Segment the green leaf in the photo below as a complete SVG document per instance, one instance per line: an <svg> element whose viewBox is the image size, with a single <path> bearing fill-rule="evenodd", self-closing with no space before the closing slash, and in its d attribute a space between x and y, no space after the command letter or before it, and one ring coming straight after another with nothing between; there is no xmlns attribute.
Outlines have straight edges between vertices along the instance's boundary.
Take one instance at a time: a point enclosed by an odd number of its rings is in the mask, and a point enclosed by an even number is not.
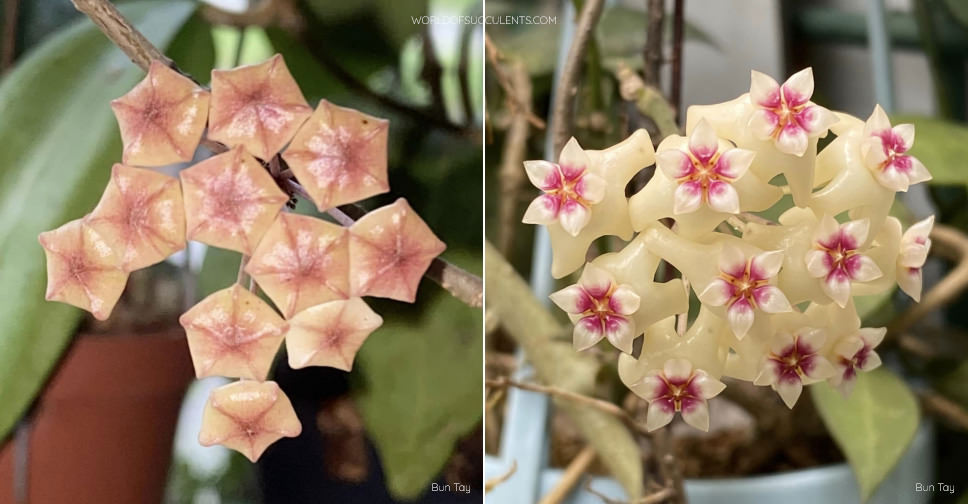
<svg viewBox="0 0 968 504"><path fill-rule="evenodd" d="M112 163L120 161L121 145L118 130L108 102L129 90L144 75L94 27L86 18L70 26L34 49L0 83L0 138L4 139L0 157L0 281L4 287L0 308L0 418L0 438L4 437L35 397L74 332L82 312L67 305L44 301L46 274L44 254L36 239L38 234L84 215L94 206L107 181ZM124 5L121 11L156 44L165 48L196 7L192 1L171 2L141 2Z"/></svg>
<svg viewBox="0 0 968 504"><path fill-rule="evenodd" d="M919 420L919 412L915 396L905 382L886 369L880 368L870 372L860 374L850 396L845 398L825 382L819 383L810 387L814 402L828 430L846 456L857 478L862 501L866 501L875 489L894 467L915 435Z"/></svg>
<svg viewBox="0 0 968 504"><path fill-rule="evenodd" d="M386 473L388 489L396 498L411 499L428 490L429 484L441 470L453 451L455 442L470 431L481 420L481 379L482 345L481 311L470 308L434 287L421 288L422 309L418 320L405 314L413 313L414 306L386 303L391 307L398 307L401 311L395 314L380 308L385 318L384 326L369 337L359 353L358 368L364 383L355 394L368 432L374 441Z"/></svg>
<svg viewBox="0 0 968 504"><path fill-rule="evenodd" d="M170 44L166 53L177 65L181 69L203 84L209 82L211 70L215 67L215 49L212 28L199 12L195 12L180 29Z"/></svg>
<svg viewBox="0 0 968 504"><path fill-rule="evenodd" d="M896 116L891 118L893 124L906 123L915 124L916 136L913 147L909 152L923 163L932 175L931 184L944 185L968 185L968 165L965 160L968 159L968 127L961 123L926 117L914 116Z"/></svg>

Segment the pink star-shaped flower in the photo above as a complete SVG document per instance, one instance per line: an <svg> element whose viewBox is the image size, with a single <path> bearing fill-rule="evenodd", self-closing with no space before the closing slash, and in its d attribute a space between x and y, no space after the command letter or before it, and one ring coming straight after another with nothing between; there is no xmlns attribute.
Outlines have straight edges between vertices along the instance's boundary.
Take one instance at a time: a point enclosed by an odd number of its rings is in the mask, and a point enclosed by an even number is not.
<svg viewBox="0 0 968 504"><path fill-rule="evenodd" d="M39 241L46 254L48 277L46 299L67 303L91 312L98 321L107 319L124 290L128 275L121 267L121 258L100 233L85 223L83 218L66 223L59 228L39 234Z"/></svg>
<svg viewBox="0 0 968 504"><path fill-rule="evenodd" d="M575 139L571 139L563 150L558 163L543 161L524 161L525 169L532 184L543 192L529 206L523 218L523 223L545 225L560 222L562 228L572 236L577 236L591 219L591 207L603 200L607 184L604 178L588 171L590 161Z"/></svg>
<svg viewBox="0 0 968 504"><path fill-rule="evenodd" d="M86 219L89 225L97 230L121 256L123 269L128 272L150 266L163 260L186 245L184 208L181 187L177 179L154 171L115 164L112 169L111 179L98 205Z"/></svg>
<svg viewBox="0 0 968 504"><path fill-rule="evenodd" d="M756 153L747 150L734 148L720 150L718 137L713 129L705 120L701 120L690 136L687 150L673 149L659 151L656 155L656 166L678 184L674 194L674 202L673 213L677 215L694 212L704 204L718 212L734 214L740 211L739 196L732 183L746 173Z"/></svg>
<svg viewBox="0 0 968 504"><path fill-rule="evenodd" d="M283 340L287 327L285 321L267 304L257 296L237 284L211 294L181 316L179 322L185 329L197 378L212 376L222 376L261 380L266 378L274 358Z"/></svg>
<svg viewBox="0 0 968 504"><path fill-rule="evenodd" d="M764 359L759 373L753 383L760 386L770 385L780 396L786 405L792 409L801 394L803 386L827 379L834 374L834 369L828 360L819 353L826 337L822 330L810 328L803 328L793 333L781 332L774 336L770 352Z"/></svg>
<svg viewBox="0 0 968 504"><path fill-rule="evenodd" d="M881 366L881 360L879 356L874 350L881 342L886 334L887 328L862 328L854 335L845 338L834 347L834 360L833 365L836 372L829 379L829 383L840 390L845 397L850 394L857 377L857 373L861 371L867 372Z"/></svg>
<svg viewBox="0 0 968 504"><path fill-rule="evenodd" d="M402 197L393 203L370 212L352 225L350 229L350 290L352 296L377 296L409 302L415 301L417 286L433 259L445 250L446 245L438 239L427 225Z"/></svg>
<svg viewBox="0 0 968 504"><path fill-rule="evenodd" d="M292 142L282 155L283 158L321 211L340 205L354 202L388 191L387 164L388 121L364 114L356 110L337 106L325 100L321 100L316 110L306 123L300 128Z"/></svg>
<svg viewBox="0 0 968 504"><path fill-rule="evenodd" d="M251 255L255 247L289 197L279 189L274 180L258 162L240 147L215 156L180 172L183 187L187 232L187 237L213 246L234 250Z"/></svg>
<svg viewBox="0 0 968 504"><path fill-rule="evenodd" d="M646 424L648 430L653 431L670 423L677 412L681 412L684 421L697 429L708 431L709 423L709 414L707 400L714 397L724 390L726 386L700 369L694 369L692 363L686 359L676 358L665 361L662 369L644 377L633 389L643 398L649 402Z"/></svg>
<svg viewBox="0 0 968 504"><path fill-rule="evenodd" d="M807 151L808 139L822 136L837 119L830 111L809 101L814 89L814 82L811 68L806 68L792 75L781 86L772 78L755 70L751 72L750 99L755 109L749 120L748 125L753 135L763 141L772 139L777 149L783 153L801 156Z"/></svg>
<svg viewBox="0 0 968 504"><path fill-rule="evenodd" d="M220 444L244 454L250 461L255 462L269 446L284 437L296 437L301 433L302 427L288 398L274 381L260 382L243 380L219 387L211 392L202 414L202 422L199 434L199 443L205 446Z"/></svg>
<svg viewBox="0 0 968 504"><path fill-rule="evenodd" d="M550 299L568 314L575 324L573 335L574 348L580 351L592 347L605 337L613 346L626 353L632 353L632 343L637 333L634 321L631 316L639 309L640 297L631 286L624 284L617 284L611 274L596 265L589 263L585 267L578 283L551 294Z"/></svg>
<svg viewBox="0 0 968 504"><path fill-rule="evenodd" d="M933 215L914 224L902 235L897 263L896 276L899 287L917 302L919 303L922 289L922 269L926 261L931 245L930 233L933 227L934 219Z"/></svg>
<svg viewBox="0 0 968 504"><path fill-rule="evenodd" d="M867 282L882 276L882 272L875 262L869 256L860 253L860 248L867 240L869 229L869 219L849 221L840 225L833 217L823 216L814 235L814 249L806 253L805 258L808 272L811 276L822 279L821 289L841 307L846 306L851 290L851 282Z"/></svg>
<svg viewBox="0 0 968 504"><path fill-rule="evenodd" d="M861 145L861 155L865 164L871 171L878 182L885 187L894 191L906 191L910 185L929 180L933 177L918 159L905 153L914 145L915 127L911 124L900 124L892 128L889 119L883 109L878 104L865 124L864 133L866 139Z"/></svg>
<svg viewBox="0 0 968 504"><path fill-rule="evenodd" d="M147 76L125 95L110 103L119 124L123 145L122 161L126 164L144 166L161 166L191 160L199 143L208 118L210 94L188 78L157 61L152 61Z"/></svg>
<svg viewBox="0 0 968 504"><path fill-rule="evenodd" d="M711 306L725 306L727 316L731 329L737 338L742 339L753 325L756 309L766 313L779 313L792 311L792 307L783 292L773 284L783 264L783 253L779 251L771 251L758 254L748 258L739 248L729 245L724 245L719 260L719 277L712 280L699 295L700 301Z"/></svg>
<svg viewBox="0 0 968 504"><path fill-rule="evenodd" d="M312 217L289 213L280 213L259 243L245 269L280 309L287 319L306 308L335 299L347 298L349 290L349 248L348 231L341 226Z"/></svg>
<svg viewBox="0 0 968 504"><path fill-rule="evenodd" d="M231 147L242 146L251 154L263 160L268 160L289 143L298 129L312 115L312 110L289 71L281 55L277 54L262 63L225 70L212 70L212 92L208 135L210 139L221 142Z"/></svg>
<svg viewBox="0 0 968 504"><path fill-rule="evenodd" d="M382 324L382 318L371 309L359 298L351 298L347 300L336 300L314 306L300 312L290 320L290 328L285 339L290 367L301 368L309 366L327 366L347 371L351 371L356 354L368 336Z"/></svg>

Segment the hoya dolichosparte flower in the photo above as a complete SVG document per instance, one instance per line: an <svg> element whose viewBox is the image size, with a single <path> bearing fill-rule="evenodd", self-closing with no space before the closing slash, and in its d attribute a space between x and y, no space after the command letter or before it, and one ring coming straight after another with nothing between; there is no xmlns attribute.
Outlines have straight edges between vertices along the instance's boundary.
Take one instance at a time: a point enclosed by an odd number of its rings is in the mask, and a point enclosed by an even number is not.
<svg viewBox="0 0 968 504"><path fill-rule="evenodd" d="M684 421L694 427L707 432L709 425L709 414L707 400L713 398L725 389L725 384L710 376L703 370L694 368L689 359L667 359L661 369L648 376L636 387L642 397L649 402L646 424L648 430L653 431L670 423L674 417L676 412L680 412Z"/></svg>
<svg viewBox="0 0 968 504"><path fill-rule="evenodd" d="M781 269L783 262L783 253L779 251L770 251L747 257L738 247L724 244L719 260L719 277L712 280L698 296L703 303L713 306L725 306L727 318L734 333L738 338L743 338L753 323L756 309L768 313L779 313L791 311L792 307L782 291L771 283Z"/></svg>
<svg viewBox="0 0 968 504"><path fill-rule="evenodd" d="M625 240L631 240L633 232L629 215L628 201L625 195L625 189L632 177L643 168L654 163L654 151L651 139L645 130L637 130L627 139L604 150L582 150L576 141L570 141L562 151L560 164L584 163L586 176L594 175L605 181L604 195L598 203L587 207L578 205L588 210L588 220L577 234L571 234L558 220L552 219L546 225L550 238L553 254L551 273L557 279L573 272L584 264L588 248L595 239L611 234ZM541 216L541 211L532 209L532 213L523 222L533 222L536 213ZM581 214L581 210L572 206L576 210ZM544 183L540 179L536 184ZM540 202L533 205L544 205Z"/></svg>
<svg viewBox="0 0 968 504"><path fill-rule="evenodd" d="M902 124L892 127L886 113L878 104L865 124L864 131L865 141L861 145L861 154L865 164L880 184L893 191L906 191L910 185L932 179L931 175L920 161L907 153L913 145L916 130L912 124Z"/></svg>
<svg viewBox="0 0 968 504"><path fill-rule="evenodd" d="M922 285L922 268L926 261L931 245L930 235L934 222L934 215L918 222L905 231L901 238L899 254L897 260L896 271L897 283L902 290L916 301L920 300Z"/></svg>
<svg viewBox="0 0 968 504"><path fill-rule="evenodd" d="M887 332L885 327L879 328L859 328L855 334L844 338L834 346L833 364L835 372L829 379L829 383L840 390L845 396L849 395L856 380L859 371L865 372L873 370L881 365L881 359L874 349L880 344Z"/></svg>
<svg viewBox="0 0 968 504"><path fill-rule="evenodd" d="M728 216L743 211L758 211L766 209L781 197L781 189L764 182L747 171L756 154L752 151L735 148L728 142L719 138L711 126L702 119L688 137L668 136L659 146L656 156L657 170L646 186L630 198L629 209L634 229L641 230L660 218L673 217L685 233L693 234L711 230Z"/></svg>
<svg viewBox="0 0 968 504"><path fill-rule="evenodd" d="M574 348L579 351L589 348L605 338L614 346L624 352L631 353L633 339L637 335L634 322L631 317L640 307L640 298L631 286L624 284L617 284L611 274L590 262L585 268L577 284L565 288L550 295L551 300L570 315L574 319L575 325L573 336Z"/></svg>
<svg viewBox="0 0 968 504"><path fill-rule="evenodd" d="M774 335L770 345L770 350L762 362L760 371L753 384L762 386L769 385L777 392L788 407L793 408L802 392L803 386L827 379L833 374L834 370L829 361L820 354L825 338L824 332L819 329L805 327L792 332L781 331Z"/></svg>
<svg viewBox="0 0 968 504"><path fill-rule="evenodd" d="M605 194L606 184L603 178L589 171L590 160L573 137L563 150L558 163L540 160L534 161L525 161L524 165L528 176L532 184L543 192L529 206L523 218L524 223L547 225L557 222L572 236L576 236L588 223L591 218L591 207L601 202Z"/></svg>
<svg viewBox="0 0 968 504"><path fill-rule="evenodd" d="M821 287L826 294L841 307L845 306L850 296L852 282L866 282L879 278L882 274L881 270L871 258L861 252L861 248L867 239L869 230L869 221L865 219L850 221L840 225L833 217L823 216L814 235L814 248L805 255L807 269L811 276L822 279Z"/></svg>
<svg viewBox="0 0 968 504"><path fill-rule="evenodd" d="M750 117L748 127L753 135L761 140L772 140L777 149L784 153L801 156L807 151L809 139L823 136L836 119L830 111L809 101L814 89L812 68L806 68L792 75L781 86L772 78L755 70L751 72L750 100L754 106L754 111Z"/></svg>

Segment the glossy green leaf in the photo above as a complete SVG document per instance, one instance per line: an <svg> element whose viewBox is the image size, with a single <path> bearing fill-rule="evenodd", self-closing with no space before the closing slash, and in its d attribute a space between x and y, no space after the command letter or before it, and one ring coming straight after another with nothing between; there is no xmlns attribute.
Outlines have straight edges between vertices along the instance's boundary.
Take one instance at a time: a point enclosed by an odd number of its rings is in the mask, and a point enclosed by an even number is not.
<svg viewBox="0 0 968 504"><path fill-rule="evenodd" d="M385 319L384 326L371 335L360 351L356 372L364 382L355 393L368 433L375 443L384 469L389 490L397 498L412 499L429 489L429 484L442 469L452 453L457 440L467 434L480 421L482 414L481 394L482 378L479 371L482 360L482 344L481 311L470 308L433 286L425 286L420 290L421 306L419 318L413 317L415 306L385 303L390 308L399 307L397 314L378 306Z"/></svg>
<svg viewBox="0 0 968 504"><path fill-rule="evenodd" d="M892 124L911 123L915 125L916 133L914 144L909 153L919 159L934 177L929 183L941 185L968 185L968 134L968 128L965 124L927 117L913 116L896 116L891 118Z"/></svg>
<svg viewBox="0 0 968 504"><path fill-rule="evenodd" d="M121 145L116 122L109 106L110 100L124 94L144 75L86 19L73 24L34 49L0 83L0 137L3 141L0 157L0 282L5 286L0 301L0 413L0 438L4 437L33 400L76 328L82 312L63 304L44 301L46 270L43 252L36 239L39 233L80 217L93 208L108 179L112 164L120 160ZM165 48L195 9L194 2L173 2L141 2L124 5L122 11L150 40Z"/></svg>
<svg viewBox="0 0 968 504"><path fill-rule="evenodd" d="M866 501L899 460L915 435L919 420L919 410L915 396L906 383L886 369L880 368L870 372L860 374L850 396L845 398L825 382L819 383L810 387L814 402L828 430L844 453L857 478L862 501Z"/></svg>

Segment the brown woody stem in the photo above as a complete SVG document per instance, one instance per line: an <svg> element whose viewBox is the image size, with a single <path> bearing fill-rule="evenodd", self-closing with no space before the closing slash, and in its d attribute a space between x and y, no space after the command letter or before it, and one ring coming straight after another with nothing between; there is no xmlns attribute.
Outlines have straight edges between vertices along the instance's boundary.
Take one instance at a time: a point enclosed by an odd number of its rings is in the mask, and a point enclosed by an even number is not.
<svg viewBox="0 0 968 504"><path fill-rule="evenodd" d="M137 65L146 72L152 60L158 60L190 78L192 77L181 70L142 34L108 0L71 0L77 9L88 16L115 45L119 47ZM436 257L425 275L439 284L446 290L469 306L478 308L483 306L483 284L480 278L440 258ZM222 144L203 137L202 144L216 154L229 150ZM308 199L308 195L297 182L290 180L289 185L293 193ZM366 210L356 206L364 215Z"/></svg>

